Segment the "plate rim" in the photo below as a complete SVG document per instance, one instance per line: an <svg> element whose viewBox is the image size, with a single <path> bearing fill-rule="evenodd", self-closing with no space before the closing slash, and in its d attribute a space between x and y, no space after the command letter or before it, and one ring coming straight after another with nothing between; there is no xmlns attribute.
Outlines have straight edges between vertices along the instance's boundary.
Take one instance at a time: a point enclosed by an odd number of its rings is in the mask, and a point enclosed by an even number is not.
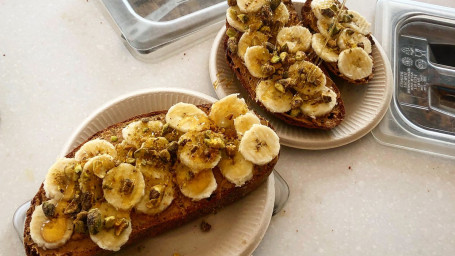
<svg viewBox="0 0 455 256"><path fill-rule="evenodd" d="M369 133L378 125L385 115L392 99L393 83L391 66L384 50L375 37L372 35L375 46L383 60L385 73L384 100L381 102L380 109L374 117L372 121L368 123L354 133L336 140L328 140L320 142L314 142L310 145L305 144L308 142L300 140L296 140L296 138L285 137L279 134L281 144L287 146L300 149L317 150L321 150L335 148L343 146L356 141ZM227 95L222 88L222 86L215 86L218 82L218 72L216 63L218 59L218 50L222 43L222 39L227 29L223 25L217 34L212 45L209 58L209 73L212 85L217 96L221 98ZM304 4L301 2L294 2L297 4ZM300 128L304 130L308 128Z"/></svg>
<svg viewBox="0 0 455 256"><path fill-rule="evenodd" d="M73 132L65 144L60 154L62 158L72 149L71 146L78 138L78 137L83 135L83 131L100 115L104 112L122 102L135 98L151 94L163 93L176 94L183 94L187 96L204 100L214 103L217 99L203 93L184 88L167 88L159 87L161 88L145 89L138 90L121 95L103 104L90 114ZM272 215L275 195L275 191L274 187L275 181L273 172L261 186L266 185L267 187L265 192L267 193L265 198L264 209L262 215L257 224L259 225L253 239L243 246L243 249L240 255L245 256L250 256L259 245L265 235L270 223Z"/></svg>

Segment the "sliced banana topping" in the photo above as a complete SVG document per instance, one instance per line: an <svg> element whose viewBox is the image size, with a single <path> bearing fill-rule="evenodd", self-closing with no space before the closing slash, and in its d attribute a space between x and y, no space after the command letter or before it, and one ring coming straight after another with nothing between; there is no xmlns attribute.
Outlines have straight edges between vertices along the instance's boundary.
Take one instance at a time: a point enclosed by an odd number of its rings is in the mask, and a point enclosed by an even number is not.
<svg viewBox="0 0 455 256"><path fill-rule="evenodd" d="M343 26L353 29L355 31L364 35L367 35L371 33L371 24L361 15L357 12L352 10L348 10L347 13L343 14L344 16L341 17L340 22L341 22ZM347 21L345 22L343 24L343 21Z"/></svg>
<svg viewBox="0 0 455 256"><path fill-rule="evenodd" d="M262 25L262 21L259 19L254 15L248 15L248 13L241 12L238 6L232 6L234 7L229 7L226 13L226 19L229 24L230 25L236 29L241 32L244 32L251 28L258 28ZM250 29L253 30L257 30L255 29Z"/></svg>
<svg viewBox="0 0 455 256"><path fill-rule="evenodd" d="M75 159L71 158L63 158L56 161L51 167L48 171L44 183L44 189L46 193L46 197L58 200L62 199L67 200L74 196L75 189L75 185L79 177L79 175L82 170L82 168Z"/></svg>
<svg viewBox="0 0 455 256"><path fill-rule="evenodd" d="M251 32L249 31L244 33L243 33L239 40L238 45L238 49L237 53L239 57L243 60L244 60L244 56L246 51L248 47L261 45L268 40L268 36L258 31Z"/></svg>
<svg viewBox="0 0 455 256"><path fill-rule="evenodd" d="M238 116L234 121L234 125L237 132L237 134L242 135L248 130L252 127L253 124L260 124L260 120L254 113L250 112L246 113L246 114Z"/></svg>
<svg viewBox="0 0 455 256"><path fill-rule="evenodd" d="M249 161L245 159L241 153L237 151L234 157L230 158L226 157L221 160L218 166L221 172L226 179L233 183L238 187L243 185L253 177L253 164Z"/></svg>
<svg viewBox="0 0 455 256"><path fill-rule="evenodd" d="M147 214L152 215L157 214L163 211L169 207L173 201L175 196L174 195L174 189L172 183L170 184L163 183L162 180L156 180L154 181L150 180L147 184L145 189L145 193L141 200L135 207L137 211Z"/></svg>
<svg viewBox="0 0 455 256"><path fill-rule="evenodd" d="M338 67L340 72L347 77L354 80L362 79L369 76L373 71L373 61L366 51L359 47L347 49L341 52L340 57L338 63Z"/></svg>
<svg viewBox="0 0 455 256"><path fill-rule="evenodd" d="M254 124L248 131L246 131L241 140L239 146L239 150L245 159L255 164L259 165L263 165L268 163L274 159L278 154L280 149L279 138L275 132L270 128L266 126L258 124Z"/></svg>
<svg viewBox="0 0 455 256"><path fill-rule="evenodd" d="M86 171L93 172L96 176L100 178L104 178L105 174L111 169L116 166L115 165L114 160L112 156L105 154L97 156L96 156L90 159L85 164L83 169Z"/></svg>
<svg viewBox="0 0 455 256"><path fill-rule="evenodd" d="M301 26L294 26L290 27L285 27L280 30L277 35L277 41L280 46L287 44L290 53L295 53L298 51L306 51L310 48L311 44L311 40L312 36L310 31L306 28Z"/></svg>
<svg viewBox="0 0 455 256"><path fill-rule="evenodd" d="M312 40L312 47L316 54L325 61L328 62L337 62L339 57L339 53L338 49L332 47L335 46L336 48L336 41L332 40L330 40L326 45L326 39L322 34L318 33L317 33L313 35Z"/></svg>
<svg viewBox="0 0 455 256"><path fill-rule="evenodd" d="M326 84L326 77L322 70L319 67L308 61L300 61L295 63L290 67L288 72L290 78L293 82L293 88L298 92L303 95L312 95L317 92L321 90Z"/></svg>
<svg viewBox="0 0 455 256"><path fill-rule="evenodd" d="M70 239L73 232L73 224L71 219L64 216L66 215L60 214L57 216L49 216L50 212L49 207L45 204L52 204L54 207L57 203L57 200L51 200L36 207L31 217L30 228L30 235L33 241L40 247L47 249L54 249L59 247L63 245ZM43 210L43 205L46 206L46 213Z"/></svg>
<svg viewBox="0 0 455 256"><path fill-rule="evenodd" d="M313 13L317 19L320 19L335 16L337 11L338 11L337 2L336 0L313 0L311 3L311 8Z"/></svg>
<svg viewBox="0 0 455 256"><path fill-rule="evenodd" d="M132 231L132 227L130 217L128 212L119 211L107 203L102 203L99 207L91 209L88 214L87 219L89 226L90 236L91 240L104 250L117 251L127 242Z"/></svg>
<svg viewBox="0 0 455 256"><path fill-rule="evenodd" d="M245 65L252 76L259 78L265 78L271 75L275 72L275 68L269 64L272 56L266 48L262 46L251 46L253 47L248 47L245 53L244 57L245 61Z"/></svg>
<svg viewBox="0 0 455 256"><path fill-rule="evenodd" d="M219 134L208 130L204 132L189 132L181 136L179 140L178 159L185 165L189 167L192 171L196 173L202 170L207 169L211 169L217 165L221 158L221 153L220 149L224 148L225 146L222 134Z"/></svg>
<svg viewBox="0 0 455 256"><path fill-rule="evenodd" d="M269 111L277 113L283 113L289 111L291 108L291 103L293 96L291 92L283 90L285 88L275 86L275 82L272 80L263 80L257 85L256 90L256 100L262 103Z"/></svg>
<svg viewBox="0 0 455 256"><path fill-rule="evenodd" d="M126 127L122 129L122 135L124 139L127 143L139 148L146 139L150 137L154 137L159 136L163 126L163 123L160 121L152 121L147 118L142 118L141 120L130 123Z"/></svg>
<svg viewBox="0 0 455 256"><path fill-rule="evenodd" d="M182 132L193 131L201 131L210 128L210 123L206 114L206 113L194 105L186 103L177 103L169 109L167 113L165 118L170 127Z"/></svg>
<svg viewBox="0 0 455 256"><path fill-rule="evenodd" d="M128 210L132 208L141 199L144 194L144 189L145 185L142 173L133 166L129 164L123 163L118 166L112 169L108 172L103 180L103 190L106 201L116 208L122 210Z"/></svg>
<svg viewBox="0 0 455 256"><path fill-rule="evenodd" d="M321 95L318 98L303 102L303 103L300 108L302 112L303 113L313 118L320 116L326 115L326 114L330 113L337 103L337 94L331 89L327 87L326 87L321 91Z"/></svg>
<svg viewBox="0 0 455 256"><path fill-rule="evenodd" d="M182 194L196 201L206 198L209 198L215 189L216 191L217 185L216 180L211 169L201 171L197 174L193 173L190 168L180 163L178 163L175 168L176 176L176 180Z"/></svg>
<svg viewBox="0 0 455 256"><path fill-rule="evenodd" d="M223 128L233 127L234 123L234 119L243 114L248 113L248 107L243 98L238 98L238 94L232 94L225 97L212 105L211 110L209 114L209 118L214 122L216 126Z"/></svg>
<svg viewBox="0 0 455 256"><path fill-rule="evenodd" d="M363 48L369 55L372 51L371 41L367 38L367 37L348 28L342 31L337 39L337 43L338 47L342 50L358 47Z"/></svg>
<svg viewBox="0 0 455 256"><path fill-rule="evenodd" d="M247 13L251 13L259 11L264 5L269 4L269 1L267 0L237 0L237 5L240 9L243 12Z"/></svg>
<svg viewBox="0 0 455 256"><path fill-rule="evenodd" d="M274 11L273 20L276 21L280 22L283 26L287 24L289 20L290 16L289 12L285 4L281 2L278 6Z"/></svg>
<svg viewBox="0 0 455 256"><path fill-rule="evenodd" d="M115 158L117 155L117 153L114 146L109 142L105 140L99 139L95 139L85 143L75 154L75 159L78 161L86 161L90 158L99 155L106 154L110 155Z"/></svg>

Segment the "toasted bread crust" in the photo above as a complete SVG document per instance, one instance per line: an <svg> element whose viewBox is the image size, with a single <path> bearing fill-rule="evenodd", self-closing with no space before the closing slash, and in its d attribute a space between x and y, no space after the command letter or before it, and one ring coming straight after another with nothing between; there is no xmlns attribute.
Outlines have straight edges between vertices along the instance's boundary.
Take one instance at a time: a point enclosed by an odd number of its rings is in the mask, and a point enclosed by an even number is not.
<svg viewBox="0 0 455 256"><path fill-rule="evenodd" d="M253 178L241 187L235 187L235 184L229 182L223 177L218 167L213 168L213 172L218 185L217 189L213 192L210 198L197 201L193 201L182 194L179 189L175 189L175 198L172 204L164 211L156 215L149 215L136 212L133 209L131 213L131 221L133 230L125 247L145 237L152 237L188 222L197 218L213 212L236 201L250 193L262 184L267 178L272 171L278 159L278 156L267 164L262 166L254 165ZM51 250L45 250L37 246L30 237L30 223L32 214L35 208L48 199L46 195L42 184L39 190L32 200L26 216L24 234L24 243L26 254L30 256L47 255L58 256L81 256L104 255L112 253L112 252L101 249L86 235L77 240L76 234L63 246L59 248ZM115 124L95 134L86 141L98 138L109 140L112 135L116 135L120 140L114 144L120 143L122 139L122 134L121 130L129 123L145 117L149 117L153 120L163 120L167 111L159 111L136 116L120 123ZM207 113L210 112L211 104L197 106ZM85 142L84 143L67 154L66 157L73 158L75 153ZM261 123L268 125L267 121L261 118Z"/></svg>
<svg viewBox="0 0 455 256"><path fill-rule="evenodd" d="M313 33L319 33L319 29L317 27L317 19L313 13L311 9L311 4L312 0L307 0L301 10L301 13L303 25L307 27ZM355 84L365 84L369 82L374 76L374 64L373 66L373 70L371 74L367 77L360 79L354 80L347 77L340 72L338 67L337 62L329 62L323 61L325 67L333 74L345 80L350 83ZM366 37L370 40L372 46L375 44L370 34ZM371 55L370 53L370 57L373 57Z"/></svg>
<svg viewBox="0 0 455 256"><path fill-rule="evenodd" d="M291 125L308 128L324 129L325 130L331 129L337 126L344 119L345 113L344 105L339 90L323 68L321 68L324 72L326 74L327 82L326 86L332 89L337 95L337 104L331 112L323 116L315 118L302 114L295 117L285 113L274 113L269 111L261 102L256 100L256 87L260 80L260 79L253 77L249 72L241 58L236 54L234 54L228 50L227 45L228 36L225 35L224 42L227 63L251 98L262 108L271 114ZM290 26L301 24L301 22L293 6L292 1L288 0L284 0L283 2L288 8L290 15L289 22L285 25ZM231 26L226 21L226 27L231 29Z"/></svg>

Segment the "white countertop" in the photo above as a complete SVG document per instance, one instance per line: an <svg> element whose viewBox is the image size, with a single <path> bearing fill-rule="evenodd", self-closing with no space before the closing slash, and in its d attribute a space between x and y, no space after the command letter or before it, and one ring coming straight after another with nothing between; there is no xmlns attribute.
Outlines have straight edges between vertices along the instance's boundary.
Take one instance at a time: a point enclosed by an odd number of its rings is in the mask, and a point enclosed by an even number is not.
<svg viewBox="0 0 455 256"><path fill-rule="evenodd" d="M0 255L24 255L23 247L14 230L11 221L15 209L35 194L45 176L48 168L55 160L74 129L92 112L109 100L128 92L151 87L181 87L193 89L216 97L209 79L208 68L209 50L214 36L191 49L181 52L158 64L150 64L139 61L132 57L110 25L94 0L40 1L22 1L2 0L0 4L0 103L0 200L2 204L0 214ZM255 255L435 255L455 255L455 161L381 145L369 134L358 141L340 148L321 151L299 150L283 147L280 160L276 168L289 183L291 195L285 209L272 219L268 230ZM358 10L373 22L375 0L349 2L350 8ZM455 2L430 0L426 2L455 7Z"/></svg>

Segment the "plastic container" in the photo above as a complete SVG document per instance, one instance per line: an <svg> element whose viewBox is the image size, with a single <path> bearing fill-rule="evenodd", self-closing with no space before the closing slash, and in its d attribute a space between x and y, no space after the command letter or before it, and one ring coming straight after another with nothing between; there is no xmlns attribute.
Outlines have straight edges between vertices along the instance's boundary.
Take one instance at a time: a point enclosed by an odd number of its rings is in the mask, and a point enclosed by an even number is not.
<svg viewBox="0 0 455 256"><path fill-rule="evenodd" d="M157 62L165 58L179 50L190 47L218 31L225 21L225 14L227 7L226 0L113 0L102 0L103 5L107 10L115 25L115 27L125 41L125 44L129 51L138 59L150 62Z"/></svg>
<svg viewBox="0 0 455 256"><path fill-rule="evenodd" d="M376 9L376 36L381 43L390 59L394 77L394 88L393 99L387 114L382 121L373 131L374 137L382 143L389 145L455 158L455 9L412 1L396 0L379 0Z"/></svg>

